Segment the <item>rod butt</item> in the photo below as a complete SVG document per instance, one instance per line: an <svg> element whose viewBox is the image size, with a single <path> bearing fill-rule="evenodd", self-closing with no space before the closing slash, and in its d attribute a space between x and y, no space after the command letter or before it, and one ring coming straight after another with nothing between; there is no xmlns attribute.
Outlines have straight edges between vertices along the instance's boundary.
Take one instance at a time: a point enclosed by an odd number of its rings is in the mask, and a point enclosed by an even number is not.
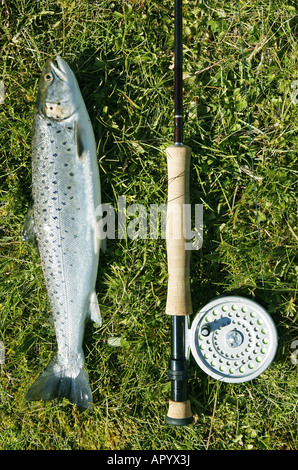
<svg viewBox="0 0 298 470"><path fill-rule="evenodd" d="M166 418L166 423L172 425L178 426L182 426L190 424L193 422L193 417L189 400L182 402L176 402L169 399L169 405L168 412Z"/></svg>

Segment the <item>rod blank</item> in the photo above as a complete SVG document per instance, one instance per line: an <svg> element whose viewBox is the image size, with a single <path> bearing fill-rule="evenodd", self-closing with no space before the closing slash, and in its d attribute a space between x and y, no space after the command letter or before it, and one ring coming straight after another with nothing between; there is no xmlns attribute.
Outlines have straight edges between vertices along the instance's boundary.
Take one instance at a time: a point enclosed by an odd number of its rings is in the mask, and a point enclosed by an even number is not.
<svg viewBox="0 0 298 470"><path fill-rule="evenodd" d="M174 70L175 78L175 88L174 92L175 102L175 110L174 123L175 127L174 140L175 144L183 144L183 64L183 55L182 32L182 0L175 0L175 66Z"/></svg>

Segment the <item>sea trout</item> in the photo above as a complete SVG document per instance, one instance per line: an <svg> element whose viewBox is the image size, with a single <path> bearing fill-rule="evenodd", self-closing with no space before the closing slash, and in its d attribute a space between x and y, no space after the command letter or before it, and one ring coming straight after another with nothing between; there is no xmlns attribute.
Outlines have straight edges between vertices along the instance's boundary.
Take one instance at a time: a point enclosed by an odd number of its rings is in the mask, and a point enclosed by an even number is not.
<svg viewBox="0 0 298 470"><path fill-rule="evenodd" d="M23 230L23 239L32 239L33 230L36 237L57 339L57 353L31 387L26 396L26 400L47 400L59 397L65 397L80 408L86 409L92 405L92 394L87 374L84 367L85 361L82 347L85 323L88 317L101 326L101 316L95 291L101 239L96 211L101 202L99 169L96 154L96 144L89 116L76 79L71 69L61 57L57 56L56 64L49 59L41 73L34 117L32 149L32 185L33 207L29 211Z"/></svg>

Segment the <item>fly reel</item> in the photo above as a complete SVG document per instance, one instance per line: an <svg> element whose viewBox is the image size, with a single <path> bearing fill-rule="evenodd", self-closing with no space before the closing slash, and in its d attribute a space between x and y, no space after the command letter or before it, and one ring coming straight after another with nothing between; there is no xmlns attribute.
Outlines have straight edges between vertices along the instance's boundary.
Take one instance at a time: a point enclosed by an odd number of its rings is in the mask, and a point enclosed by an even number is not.
<svg viewBox="0 0 298 470"><path fill-rule="evenodd" d="M223 382L232 383L239 383L251 380L259 376L271 363L276 353L278 340L276 328L271 318L263 307L256 302L243 297L233 296L225 296L213 300L203 307L196 316L191 326L186 325L186 355L188 356L190 350L196 362L202 370L212 377Z"/></svg>

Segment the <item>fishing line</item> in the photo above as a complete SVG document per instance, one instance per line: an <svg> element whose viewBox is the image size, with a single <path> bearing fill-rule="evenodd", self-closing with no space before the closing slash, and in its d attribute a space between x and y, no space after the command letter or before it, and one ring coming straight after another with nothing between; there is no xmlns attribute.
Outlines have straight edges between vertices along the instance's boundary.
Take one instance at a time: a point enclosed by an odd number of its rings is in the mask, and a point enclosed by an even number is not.
<svg viewBox="0 0 298 470"><path fill-rule="evenodd" d="M262 247L260 230L259 217L259 212L258 208L257 195L256 180L255 173L254 158L252 146L252 137L250 117L249 107L248 92L247 80L246 75L246 64L244 54L244 45L242 27L240 7L240 3L239 0L237 1L238 7L239 24L240 32L242 62L243 74L245 89L246 104L247 116L247 121L249 132L249 146L252 172L253 176L254 196L256 216L256 221L258 236L258 241L260 262L262 282L262 287L265 294L265 287L263 266L262 253Z"/></svg>

